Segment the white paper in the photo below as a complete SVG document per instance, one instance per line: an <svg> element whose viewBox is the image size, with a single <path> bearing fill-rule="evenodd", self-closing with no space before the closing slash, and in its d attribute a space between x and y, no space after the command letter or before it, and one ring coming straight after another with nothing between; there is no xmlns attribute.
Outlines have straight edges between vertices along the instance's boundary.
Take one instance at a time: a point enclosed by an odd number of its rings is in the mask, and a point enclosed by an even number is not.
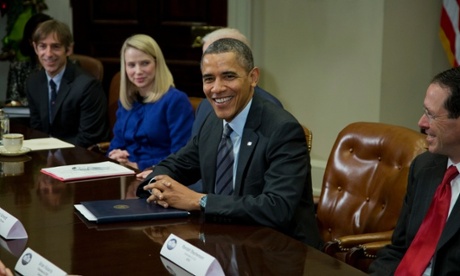
<svg viewBox="0 0 460 276"><path fill-rule="evenodd" d="M63 276L67 275L67 273L28 247L21 256L17 262L15 268L16 271L23 275L52 276Z"/></svg>
<svg viewBox="0 0 460 276"><path fill-rule="evenodd" d="M23 147L25 147L29 148L33 151L41 150L54 149L67 148L71 148L75 147L74 145L52 137L48 137L50 138L41 138L24 140L23 143Z"/></svg>
<svg viewBox="0 0 460 276"><path fill-rule="evenodd" d="M0 208L0 236L1 236L6 239L23 239L28 237L28 236L22 223L13 216L6 211L4 209Z"/></svg>
<svg viewBox="0 0 460 276"><path fill-rule="evenodd" d="M221 266L218 261L214 257L189 243L173 234L171 234L164 243L159 255L163 256L188 272L194 275L201 276L211 275L215 276L225 275ZM166 269L171 268L165 266Z"/></svg>
<svg viewBox="0 0 460 276"><path fill-rule="evenodd" d="M41 169L41 172L51 176L62 181L77 180L111 176L132 175L136 173L134 171L123 166L110 161L105 161L105 162L82 164L68 165L46 168Z"/></svg>
<svg viewBox="0 0 460 276"><path fill-rule="evenodd" d="M84 205L80 204L75 204L74 207L89 221L97 221L97 219Z"/></svg>

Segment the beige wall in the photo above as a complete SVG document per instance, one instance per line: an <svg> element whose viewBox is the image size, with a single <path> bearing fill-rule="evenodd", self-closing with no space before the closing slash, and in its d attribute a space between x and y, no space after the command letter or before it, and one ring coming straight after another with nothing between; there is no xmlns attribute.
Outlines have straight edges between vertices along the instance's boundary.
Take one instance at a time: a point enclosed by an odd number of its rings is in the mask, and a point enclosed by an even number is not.
<svg viewBox="0 0 460 276"><path fill-rule="evenodd" d="M312 155L313 175L315 193L319 193L325 164L337 134L347 124L357 121L377 121L400 125L415 129L422 110L422 102L428 82L434 74L449 67L447 60L439 42L438 31L441 2L428 0L392 0L380 1L358 0L263 0L253 0L251 38L255 54L256 62L262 69L261 86L281 99L286 108L314 132Z"/></svg>

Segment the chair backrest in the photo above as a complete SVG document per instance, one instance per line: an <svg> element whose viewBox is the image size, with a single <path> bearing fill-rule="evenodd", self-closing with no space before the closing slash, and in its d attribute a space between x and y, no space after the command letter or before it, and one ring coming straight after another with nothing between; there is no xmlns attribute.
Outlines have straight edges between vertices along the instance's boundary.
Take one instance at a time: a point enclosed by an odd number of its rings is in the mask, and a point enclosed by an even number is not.
<svg viewBox="0 0 460 276"><path fill-rule="evenodd" d="M97 79L102 82L104 70L102 63L102 62L95 58L89 56L76 54L72 54L69 58L74 61L75 61L85 70L92 75Z"/></svg>
<svg viewBox="0 0 460 276"><path fill-rule="evenodd" d="M197 109L202 100L204 100L204 98L198 97L196 97L190 96L189 99L195 113Z"/></svg>
<svg viewBox="0 0 460 276"><path fill-rule="evenodd" d="M108 110L109 126L112 131L116 120L116 112L118 108L118 103L120 87L120 72L117 72L112 78L109 89L108 100Z"/></svg>
<svg viewBox="0 0 460 276"><path fill-rule="evenodd" d="M332 149L326 166L321 193L317 209L317 218L322 238L326 242L342 236L376 232L394 229L401 209L406 188L410 164L415 157L426 150L426 136L416 131L403 127L379 123L359 122L350 124L340 132Z"/></svg>
<svg viewBox="0 0 460 276"><path fill-rule="evenodd" d="M305 135L307 146L308 152L311 152L312 146L312 142L313 136L312 131L308 128L306 126L302 125Z"/></svg>

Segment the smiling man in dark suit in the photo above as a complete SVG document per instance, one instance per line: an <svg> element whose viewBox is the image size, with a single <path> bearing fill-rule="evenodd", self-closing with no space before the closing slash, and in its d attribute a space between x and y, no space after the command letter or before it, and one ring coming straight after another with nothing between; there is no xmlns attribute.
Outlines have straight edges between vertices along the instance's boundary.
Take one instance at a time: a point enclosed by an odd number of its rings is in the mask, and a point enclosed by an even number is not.
<svg viewBox="0 0 460 276"><path fill-rule="evenodd" d="M314 247L320 247L321 242L314 214L310 165L310 160L302 127L291 114L254 93L254 89L259 79L259 70L254 64L251 50L247 45L236 39L225 38L213 42L202 55L201 66L204 92L214 111L206 118L197 134L187 145L158 164L144 182L139 185L138 195L163 206L189 210L202 210L207 220L217 222L259 224L274 228ZM228 125L234 131L226 138L231 140L232 148L228 153L234 157L229 163L231 175L228 187L223 193L216 188L221 186L216 176L220 167L217 163L223 130ZM204 194L196 192L186 187L202 178Z"/></svg>
<svg viewBox="0 0 460 276"><path fill-rule="evenodd" d="M394 231L391 244L379 251L377 258L370 266L371 275L460 275L460 204L458 200L460 192L460 179L458 172L460 165L460 68L456 67L445 71L435 76L428 87L424 101L424 111L418 123L419 127L427 134L428 151L415 158L411 165L406 194L400 216ZM446 171L453 171L452 176L446 181L442 181Z"/></svg>
<svg viewBox="0 0 460 276"><path fill-rule="evenodd" d="M40 24L33 35L33 46L43 68L29 77L26 84L26 90L30 111L30 127L45 132L52 136L80 146L87 147L101 141L109 140L109 130L107 116L107 101L101 83L76 65L68 61L68 57L73 51L73 40L69 27L63 23L55 20L49 20Z"/></svg>

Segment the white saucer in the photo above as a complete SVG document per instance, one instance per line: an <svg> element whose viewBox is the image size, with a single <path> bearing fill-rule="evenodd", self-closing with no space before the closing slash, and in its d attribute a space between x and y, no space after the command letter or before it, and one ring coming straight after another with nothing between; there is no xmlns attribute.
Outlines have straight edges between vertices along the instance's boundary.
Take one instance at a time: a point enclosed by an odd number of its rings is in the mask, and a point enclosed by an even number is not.
<svg viewBox="0 0 460 276"><path fill-rule="evenodd" d="M7 156L19 156L27 153L31 151L31 149L26 147L21 148L18 152L10 152L6 150L2 145L0 148L0 155Z"/></svg>

